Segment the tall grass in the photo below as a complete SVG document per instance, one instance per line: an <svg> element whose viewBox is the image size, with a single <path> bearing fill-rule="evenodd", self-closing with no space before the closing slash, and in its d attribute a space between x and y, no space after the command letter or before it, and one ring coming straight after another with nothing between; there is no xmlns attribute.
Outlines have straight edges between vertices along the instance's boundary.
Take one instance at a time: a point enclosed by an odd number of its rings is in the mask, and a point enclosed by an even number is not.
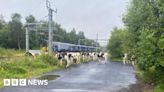
<svg viewBox="0 0 164 92"><path fill-rule="evenodd" d="M159 84L159 85L155 87L155 92L164 92L164 83L163 83Z"/></svg>
<svg viewBox="0 0 164 92"><path fill-rule="evenodd" d="M24 50L20 50L10 49L5 49L0 47L0 57L9 57L18 56L22 56L24 53L23 54Z"/></svg>
<svg viewBox="0 0 164 92"><path fill-rule="evenodd" d="M3 79L10 78L29 78L45 73L53 70L57 70L63 68L63 66L60 66L60 64L58 60L52 55L42 55L38 56L35 58L28 56L24 56L24 52L23 50L19 51L12 49L8 49L0 48L0 87L3 87ZM86 58L80 58L80 62L82 62L93 61L93 60ZM1 59L1 57L5 57L5 59Z"/></svg>
<svg viewBox="0 0 164 92"><path fill-rule="evenodd" d="M62 67L58 66L58 60L52 56L48 55L41 55L34 59L33 57L23 57L16 59L12 59L8 61L6 60L0 62L0 85L2 88L3 84L3 79L8 78L28 78L39 75L40 74L53 70L55 70L60 68Z"/></svg>

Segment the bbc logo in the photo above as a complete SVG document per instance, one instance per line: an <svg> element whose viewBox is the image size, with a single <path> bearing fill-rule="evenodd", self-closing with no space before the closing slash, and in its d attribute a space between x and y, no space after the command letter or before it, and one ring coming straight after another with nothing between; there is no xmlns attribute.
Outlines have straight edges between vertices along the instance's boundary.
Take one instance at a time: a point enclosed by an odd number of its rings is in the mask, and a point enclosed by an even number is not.
<svg viewBox="0 0 164 92"><path fill-rule="evenodd" d="M26 79L4 79L4 86L26 86Z"/></svg>

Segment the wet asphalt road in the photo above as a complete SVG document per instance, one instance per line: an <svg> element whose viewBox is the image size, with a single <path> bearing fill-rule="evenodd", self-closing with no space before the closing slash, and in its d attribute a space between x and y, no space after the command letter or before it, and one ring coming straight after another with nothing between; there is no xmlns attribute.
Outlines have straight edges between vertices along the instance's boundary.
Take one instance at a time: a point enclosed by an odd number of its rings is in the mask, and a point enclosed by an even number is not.
<svg viewBox="0 0 164 92"><path fill-rule="evenodd" d="M134 84L135 84L137 80L135 77L135 72L132 66L128 65L123 65L122 63L114 62L109 62L106 64L100 64L97 62L88 62L90 63L86 63L79 65L70 67L64 70L61 70L45 74L46 75L61 75L55 80L51 80L49 81L47 86L40 86L12 87L6 87L0 90L0 92L127 92L125 91L121 91L121 89L128 89L129 85Z"/></svg>

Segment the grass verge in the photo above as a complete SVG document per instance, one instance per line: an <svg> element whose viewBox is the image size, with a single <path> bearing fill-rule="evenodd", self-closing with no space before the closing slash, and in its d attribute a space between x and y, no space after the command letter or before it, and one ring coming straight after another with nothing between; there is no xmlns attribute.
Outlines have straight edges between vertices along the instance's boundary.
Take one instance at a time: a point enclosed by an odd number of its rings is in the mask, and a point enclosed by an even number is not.
<svg viewBox="0 0 164 92"><path fill-rule="evenodd" d="M120 58L111 58L110 60L114 62L122 62L122 59Z"/></svg>
<svg viewBox="0 0 164 92"><path fill-rule="evenodd" d="M3 79L10 78L29 78L40 75L44 73L56 70L63 68L59 66L58 63L57 59L52 56L46 55L41 55L34 59L35 58L29 57L21 57L9 60L1 60L0 63L0 88L4 87L3 86Z"/></svg>
<svg viewBox="0 0 164 92"><path fill-rule="evenodd" d="M22 56L25 51L24 50L20 50L10 49L5 49L0 47L0 58L5 57L5 58L8 57L6 58L11 57L17 57Z"/></svg>
<svg viewBox="0 0 164 92"><path fill-rule="evenodd" d="M154 92L164 92L164 83L160 83L162 84L157 85L154 90Z"/></svg>
<svg viewBox="0 0 164 92"><path fill-rule="evenodd" d="M163 78L164 75L158 75L157 76L156 71L150 71L148 72L142 71L138 69L137 70L137 66L135 66L136 72L137 78L138 76L139 85L141 85L141 88L143 92L164 92L164 81L163 83L164 77Z"/></svg>

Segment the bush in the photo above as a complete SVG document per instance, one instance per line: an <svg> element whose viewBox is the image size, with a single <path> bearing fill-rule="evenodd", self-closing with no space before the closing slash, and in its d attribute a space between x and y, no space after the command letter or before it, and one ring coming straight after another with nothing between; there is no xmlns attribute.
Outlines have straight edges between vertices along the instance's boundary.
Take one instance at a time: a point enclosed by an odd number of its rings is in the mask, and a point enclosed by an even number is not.
<svg viewBox="0 0 164 92"><path fill-rule="evenodd" d="M23 75L34 70L41 69L49 68L47 67L51 65L56 65L56 61L57 63L56 58L55 60L52 56L48 56L48 55L46 56L41 56L36 59L32 59L31 57L23 57L16 59L12 59L8 61L4 61L0 62L0 78L5 78L16 77L20 75Z"/></svg>
<svg viewBox="0 0 164 92"><path fill-rule="evenodd" d="M58 60L53 56L49 55L43 55L39 56L36 60L37 61L39 61L47 63L51 65L57 65L58 64Z"/></svg>
<svg viewBox="0 0 164 92"><path fill-rule="evenodd" d="M156 83L158 78L155 68L156 67L153 67L149 68L149 70L144 72L143 75L145 84L146 83L150 83L148 84L152 83Z"/></svg>
<svg viewBox="0 0 164 92"><path fill-rule="evenodd" d="M38 56L35 60L33 57L18 57L7 60L8 59L2 59L0 62L0 87L4 86L2 85L3 83L3 79L8 78L29 78L33 76L39 75L46 72L59 69L59 68L63 68L62 67L58 67L58 61L55 57L48 55L40 55L42 56Z"/></svg>
<svg viewBox="0 0 164 92"><path fill-rule="evenodd" d="M163 84L159 84L155 89L155 92L163 92L164 90L164 83L161 83Z"/></svg>

